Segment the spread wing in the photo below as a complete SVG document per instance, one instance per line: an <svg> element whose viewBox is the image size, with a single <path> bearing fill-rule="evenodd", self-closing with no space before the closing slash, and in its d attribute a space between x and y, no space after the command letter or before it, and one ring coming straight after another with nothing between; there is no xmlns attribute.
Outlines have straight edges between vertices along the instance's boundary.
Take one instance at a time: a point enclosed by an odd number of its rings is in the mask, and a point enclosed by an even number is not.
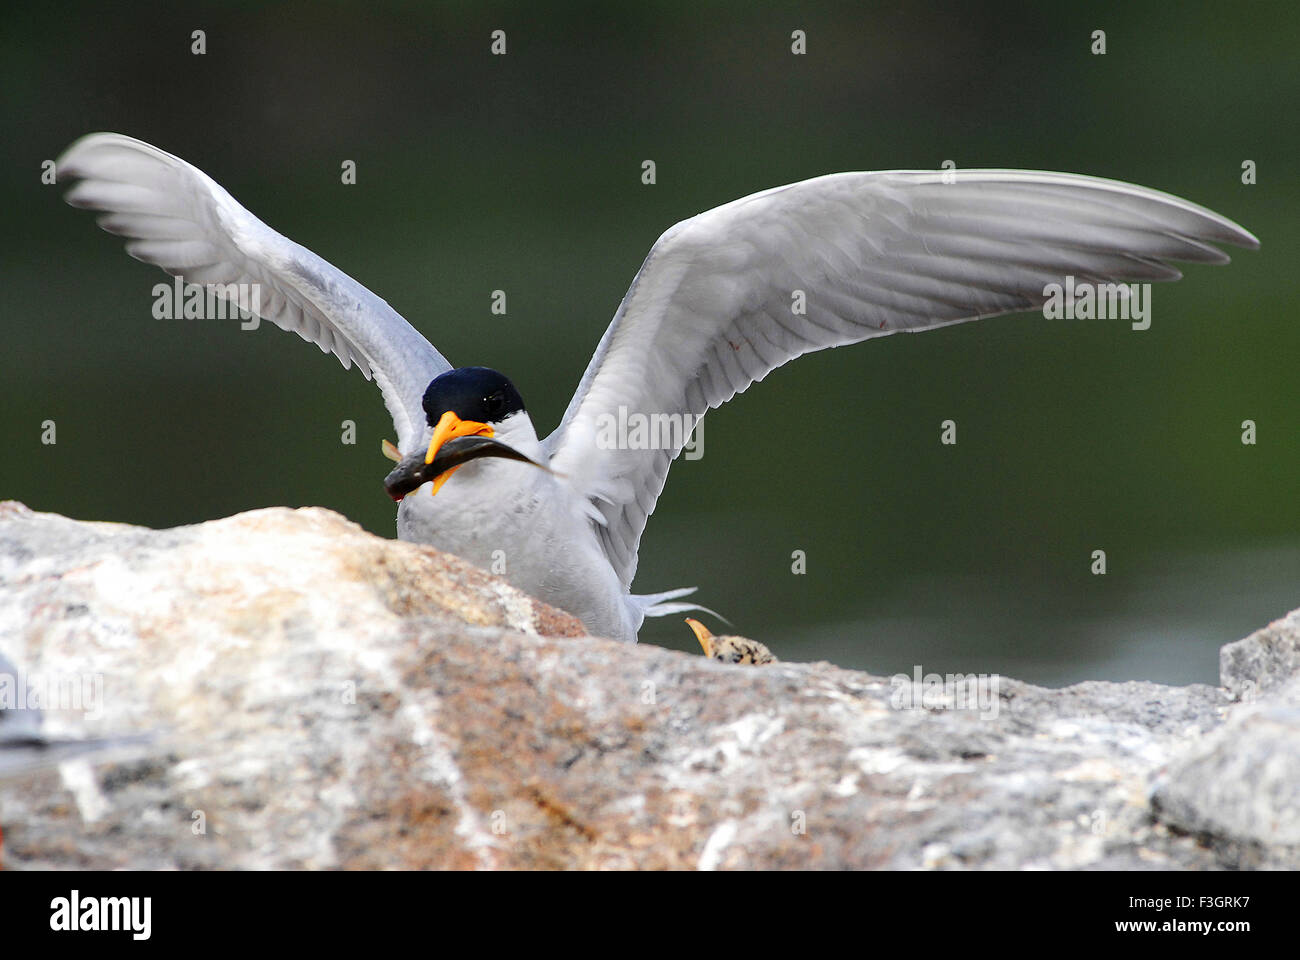
<svg viewBox="0 0 1300 960"><path fill-rule="evenodd" d="M602 418L628 413L702 416L784 363L809 352L903 331L915 331L1042 306L1045 286L1072 274L1077 282L1174 281L1182 275L1165 260L1220 264L1230 260L1213 242L1255 248L1259 242L1240 226L1204 208L1167 194L1125 183L1069 174L1007 170L854 172L826 176L754 194L676 224L654 244L602 339L558 429L545 441L554 469L571 477L585 496L606 554L628 588L635 573L639 540L679 449L614 449L599 441Z"/></svg>
<svg viewBox="0 0 1300 960"><path fill-rule="evenodd" d="M420 401L428 382L451 366L432 345L382 299L312 252L276 232L243 208L227 191L194 166L144 142L118 134L94 133L74 142L55 164L59 179L75 178L80 181L65 197L71 205L104 212L97 220L102 229L128 238L127 253L194 284L256 284L257 300L230 287L223 298L247 308L257 302L257 315L318 345L323 352L336 354L345 369L355 363L365 377L376 379L404 450L417 441L425 423Z"/></svg>

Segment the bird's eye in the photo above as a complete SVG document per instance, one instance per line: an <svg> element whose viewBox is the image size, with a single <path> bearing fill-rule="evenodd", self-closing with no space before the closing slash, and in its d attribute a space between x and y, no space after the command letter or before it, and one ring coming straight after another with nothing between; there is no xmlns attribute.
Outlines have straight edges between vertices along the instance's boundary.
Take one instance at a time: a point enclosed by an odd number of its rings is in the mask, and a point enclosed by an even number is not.
<svg viewBox="0 0 1300 960"><path fill-rule="evenodd" d="M504 407L504 393L499 391L488 396L483 399L483 403L486 410L490 413L497 413Z"/></svg>

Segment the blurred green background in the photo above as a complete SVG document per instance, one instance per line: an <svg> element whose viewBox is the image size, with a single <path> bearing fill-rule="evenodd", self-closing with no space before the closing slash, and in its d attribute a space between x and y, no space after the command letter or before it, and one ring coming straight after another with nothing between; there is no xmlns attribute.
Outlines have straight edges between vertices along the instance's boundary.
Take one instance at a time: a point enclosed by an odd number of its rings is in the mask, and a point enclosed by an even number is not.
<svg viewBox="0 0 1300 960"><path fill-rule="evenodd" d="M583 4L373 3L211 6L55 4L4 12L0 64L4 205L0 495L79 518L171 527L270 505L327 505L387 537L395 534L379 441L394 435L375 386L277 328L150 319L151 286L162 278L39 181L40 165L85 132L111 129L148 140L200 166L264 221L328 259L383 296L456 363L492 365L513 377L541 433L553 428L623 292L655 238L675 221L759 189L841 170L993 166L1065 170L1129 180L1187 197L1239 221L1262 239L1263 249L1155 289L1152 329L1135 334L1124 321L1054 321L1023 314L817 354L790 365L707 419L703 460L677 464L642 543L639 591L698 584L700 599L787 659L823 659L876 671L1000 672L1051 685L1092 678L1215 682L1218 648L1300 604L1300 450L1297 445L1296 161L1300 6L1096 3L1074 12L1033 4ZM688 629L675 617L647 623L641 641L692 650ZM958 446L939 445L939 423L957 420ZM507 31L508 55L489 56L489 33ZM508 292L508 316L490 314L490 291ZM1107 551L1108 575L1089 574L1091 550ZM791 30L807 31L808 54L790 55ZM798 470L781 466L792 443L807 448ZM207 31L207 55L190 54L191 30ZM1257 421L1259 444L1242 446L1240 423ZM44 419L58 422L58 445L39 443ZM340 185L340 163L357 161L357 185ZM1089 53L1093 29L1107 31L1107 55ZM657 161L658 184L640 184L642 160ZM357 421L358 444L340 444L342 420ZM857 412L846 428L820 424L845 408ZM1239 182L1245 159L1258 163L1258 185ZM807 551L807 575L790 573L794 549Z"/></svg>

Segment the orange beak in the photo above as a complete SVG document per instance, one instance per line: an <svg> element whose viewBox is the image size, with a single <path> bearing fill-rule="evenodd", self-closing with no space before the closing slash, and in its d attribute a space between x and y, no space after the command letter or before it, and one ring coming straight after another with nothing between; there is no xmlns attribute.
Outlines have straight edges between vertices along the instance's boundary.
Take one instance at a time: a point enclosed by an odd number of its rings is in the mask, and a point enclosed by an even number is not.
<svg viewBox="0 0 1300 960"><path fill-rule="evenodd" d="M712 642L714 635L700 622L692 618L686 618L685 621L694 633L701 645L706 657L712 657Z"/></svg>
<svg viewBox="0 0 1300 960"><path fill-rule="evenodd" d="M479 436L492 437L494 433L493 428L485 423L463 420L453 411L445 411L435 428L425 460L426 464L432 463L438 451L443 444L455 438L470 436ZM433 480L432 494L436 495L440 488L459 467L459 465L441 474Z"/></svg>

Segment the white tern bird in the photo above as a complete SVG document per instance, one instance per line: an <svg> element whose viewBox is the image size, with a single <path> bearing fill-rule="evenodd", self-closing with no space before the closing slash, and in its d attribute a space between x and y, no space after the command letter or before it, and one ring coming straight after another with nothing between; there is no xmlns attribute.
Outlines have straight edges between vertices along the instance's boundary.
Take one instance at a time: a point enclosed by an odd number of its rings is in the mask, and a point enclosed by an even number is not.
<svg viewBox="0 0 1300 960"><path fill-rule="evenodd" d="M483 367L455 368L387 303L325 260L266 226L195 166L146 143L118 134L96 133L76 141L56 163L58 178L80 180L66 195L72 205L100 211L99 225L126 238L128 254L240 303L376 379L397 431L399 463L385 483L398 505L398 536L437 546L487 568L500 556L514 585L579 617L592 634L633 641L645 617L696 608L676 601L690 589L647 595L631 594L642 532L685 439L680 428L648 448L607 429L619 416L674 417L686 425L801 354L904 331L917 331L1042 306L1050 286L1174 280L1181 276L1168 260L1222 264L1230 259L1213 242L1256 248L1257 238L1228 219L1178 197L1126 183L1070 174L1009 170L851 172L824 176L746 196L674 225L655 242L609 325L556 431L540 440L517 390L504 375Z"/></svg>

